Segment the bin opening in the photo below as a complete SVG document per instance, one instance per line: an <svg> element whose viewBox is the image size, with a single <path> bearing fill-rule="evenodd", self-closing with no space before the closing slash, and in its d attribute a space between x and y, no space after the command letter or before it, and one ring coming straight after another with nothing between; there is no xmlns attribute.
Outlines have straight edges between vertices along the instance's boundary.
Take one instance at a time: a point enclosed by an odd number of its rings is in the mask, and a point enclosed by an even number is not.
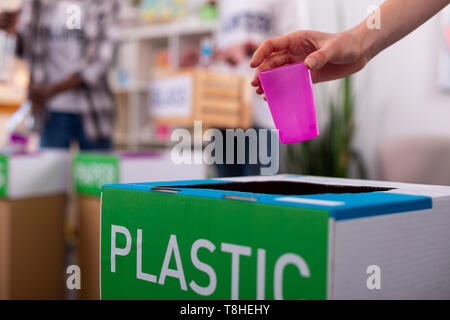
<svg viewBox="0 0 450 320"><path fill-rule="evenodd" d="M321 184L301 182L277 181L264 181L260 182L243 182L221 183L191 185L175 186L171 186L171 188L186 189L204 189L241 192L250 193L268 194L289 195L305 195L322 194L365 193L387 191L391 190L394 188L389 188L366 186L349 186L339 185Z"/></svg>

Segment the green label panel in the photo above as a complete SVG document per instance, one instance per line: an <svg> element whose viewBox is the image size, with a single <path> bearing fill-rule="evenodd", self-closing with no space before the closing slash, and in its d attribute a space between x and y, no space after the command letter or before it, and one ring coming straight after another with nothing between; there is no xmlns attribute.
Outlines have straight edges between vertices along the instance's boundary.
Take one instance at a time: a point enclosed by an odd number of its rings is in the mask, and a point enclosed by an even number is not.
<svg viewBox="0 0 450 320"><path fill-rule="evenodd" d="M327 275L328 211L276 206L238 201L109 188L104 188L102 199L101 246L101 299L263 299L326 299Z"/></svg>
<svg viewBox="0 0 450 320"><path fill-rule="evenodd" d="M119 182L119 158L111 154L81 153L74 157L73 166L73 179L75 186L75 191L79 194L94 196L101 196L101 189L104 184L113 184Z"/></svg>
<svg viewBox="0 0 450 320"><path fill-rule="evenodd" d="M8 189L8 157L0 154L0 198L5 198L7 197Z"/></svg>

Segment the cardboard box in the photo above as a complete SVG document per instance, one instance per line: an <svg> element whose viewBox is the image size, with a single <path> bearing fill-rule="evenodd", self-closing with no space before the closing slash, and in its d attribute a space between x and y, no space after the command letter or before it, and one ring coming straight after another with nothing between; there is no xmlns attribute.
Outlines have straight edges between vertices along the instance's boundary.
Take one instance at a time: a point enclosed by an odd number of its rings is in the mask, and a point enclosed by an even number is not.
<svg viewBox="0 0 450 320"><path fill-rule="evenodd" d="M64 247L63 226L65 210L65 195L68 185L69 154L65 152L52 151L32 154L12 155L0 155L0 299L64 299Z"/></svg>
<svg viewBox="0 0 450 320"><path fill-rule="evenodd" d="M65 195L60 195L16 200L0 200L0 300L9 299L64 299L64 241L63 228L65 204Z"/></svg>
<svg viewBox="0 0 450 320"><path fill-rule="evenodd" d="M180 179L202 179L206 177L207 168L204 164L192 165L178 165L172 162L170 151L152 152L125 152L104 153L79 153L73 158L72 177L75 188L77 194L89 196L100 197L101 193L101 189L104 184L125 183L132 183L148 181L156 181L167 180L172 181Z"/></svg>
<svg viewBox="0 0 450 320"><path fill-rule="evenodd" d="M177 180L181 178L192 179L202 179L206 177L206 165L176 165L172 163L169 151L148 153L143 152L89 153L81 153L75 156L73 164L73 179L78 196L77 201L79 224L79 243L78 250L79 262L82 273L81 289L79 293L79 298L88 300L99 299L99 265L100 213L100 197L102 185L110 183L126 183L147 181L170 180Z"/></svg>
<svg viewBox="0 0 450 320"><path fill-rule="evenodd" d="M450 187L445 187L285 175L286 176L177 182L130 184L104 186L102 196L101 235L101 299L367 299L450 299Z"/></svg>
<svg viewBox="0 0 450 320"><path fill-rule="evenodd" d="M25 199L25 198L59 194L65 194L69 188L70 166L70 157L69 153L64 151L53 150L51 151L8 155L0 153L0 198L7 199Z"/></svg>
<svg viewBox="0 0 450 320"><path fill-rule="evenodd" d="M230 74L214 73L204 70L196 70L192 71L186 71L173 75L166 75L154 80L151 86L149 111L151 120L159 124L174 125L192 127L195 121L202 121L204 127L225 128L238 128L247 129L252 126L252 112L251 108L252 90L249 79L240 75Z"/></svg>
<svg viewBox="0 0 450 320"><path fill-rule="evenodd" d="M96 197L82 196L77 196L78 208L79 230L79 241L77 250L78 260L82 273L81 284L81 289L79 293L79 298L85 300L99 300L99 245L100 213L100 199Z"/></svg>

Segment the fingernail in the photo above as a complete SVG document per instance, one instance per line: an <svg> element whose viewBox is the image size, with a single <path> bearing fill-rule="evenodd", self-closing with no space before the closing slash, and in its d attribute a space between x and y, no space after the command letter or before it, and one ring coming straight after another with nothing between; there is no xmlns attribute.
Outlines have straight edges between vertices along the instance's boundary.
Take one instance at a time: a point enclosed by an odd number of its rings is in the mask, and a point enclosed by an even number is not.
<svg viewBox="0 0 450 320"><path fill-rule="evenodd" d="M314 58L310 57L305 60L305 63L309 69L313 69L317 64L317 62Z"/></svg>

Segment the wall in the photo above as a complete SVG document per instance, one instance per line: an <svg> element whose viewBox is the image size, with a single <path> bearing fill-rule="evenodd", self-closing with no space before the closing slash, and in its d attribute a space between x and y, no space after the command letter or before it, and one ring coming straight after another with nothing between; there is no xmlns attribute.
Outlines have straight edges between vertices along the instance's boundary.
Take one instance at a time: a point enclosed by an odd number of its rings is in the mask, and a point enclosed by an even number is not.
<svg viewBox="0 0 450 320"><path fill-rule="evenodd" d="M377 178L377 170L375 158L377 147L385 141L407 136L428 135L450 137L450 95L440 91L437 83L438 79L438 61L439 52L444 46L439 16L432 19L407 37L382 53L369 63L365 70L361 71L355 78L357 133L355 140L355 146L360 149L368 166L370 178ZM312 20L312 28L329 32L337 30L334 15L336 10L341 10L345 15L345 27L353 26L363 20L367 15L366 11L369 6L383 1L365 0L322 0L308 2Z"/></svg>

